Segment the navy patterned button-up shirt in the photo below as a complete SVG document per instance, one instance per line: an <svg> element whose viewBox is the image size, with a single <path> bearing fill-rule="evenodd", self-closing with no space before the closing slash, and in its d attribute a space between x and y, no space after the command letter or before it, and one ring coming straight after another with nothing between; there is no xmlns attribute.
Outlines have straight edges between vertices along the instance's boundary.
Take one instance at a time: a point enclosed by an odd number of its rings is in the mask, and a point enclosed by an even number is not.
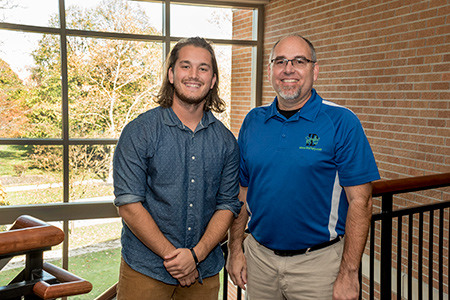
<svg viewBox="0 0 450 300"><path fill-rule="evenodd" d="M182 124L171 108L158 107L142 114L126 126L122 133L116 148L114 158L114 190L116 206L137 202L142 202L168 240L177 248L192 248L197 244L204 233L209 221L216 210L230 210L237 216L240 210L241 204L237 198L239 191L238 177L239 163L239 149L235 138L229 130L209 112L205 112L201 121L194 132ZM127 264L136 271L169 284L178 284L178 281L167 272L160 257L147 248L130 230L124 222L122 234L122 256ZM198 267L201 278L213 276L221 270L225 262L219 244Z"/></svg>

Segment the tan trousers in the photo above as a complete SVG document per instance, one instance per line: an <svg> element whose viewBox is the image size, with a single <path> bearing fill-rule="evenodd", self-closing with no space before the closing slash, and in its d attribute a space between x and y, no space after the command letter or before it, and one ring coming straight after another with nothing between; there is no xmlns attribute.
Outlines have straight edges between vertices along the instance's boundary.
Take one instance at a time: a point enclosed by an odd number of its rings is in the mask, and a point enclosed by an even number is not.
<svg viewBox="0 0 450 300"><path fill-rule="evenodd" d="M203 279L203 284L201 284L197 281L189 287L183 287L179 285L169 285L135 271L128 266L122 258L120 269L119 281L117 289L117 300L217 300L220 287L219 274L215 275L215 276Z"/></svg>
<svg viewBox="0 0 450 300"><path fill-rule="evenodd" d="M249 235L244 242L244 246L247 263L247 273L248 277L247 290L248 300L255 300L331 300L333 286L339 270L342 255L344 240L339 241L335 244L325 248L300 255L288 257L283 257L275 255L273 251L261 245L254 239L252 235Z"/></svg>

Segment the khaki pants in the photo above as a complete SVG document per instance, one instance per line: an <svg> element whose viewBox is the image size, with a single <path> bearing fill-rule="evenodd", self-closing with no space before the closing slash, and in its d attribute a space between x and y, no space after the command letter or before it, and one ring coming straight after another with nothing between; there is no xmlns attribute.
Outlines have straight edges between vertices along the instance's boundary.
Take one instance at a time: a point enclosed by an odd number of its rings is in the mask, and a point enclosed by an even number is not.
<svg viewBox="0 0 450 300"><path fill-rule="evenodd" d="M254 239L252 235L249 235L244 242L244 246L247 263L247 273L248 277L247 290L248 300L255 300L331 300L333 286L339 270L342 255L344 239L328 247L300 255L288 257L283 257L275 255L273 251L260 244Z"/></svg>
<svg viewBox="0 0 450 300"><path fill-rule="evenodd" d="M179 285L169 285L135 271L128 266L122 258L120 269L119 281L117 289L117 300L217 300L220 287L219 274L208 278L203 279L203 284L201 284L197 281L189 287L183 287Z"/></svg>

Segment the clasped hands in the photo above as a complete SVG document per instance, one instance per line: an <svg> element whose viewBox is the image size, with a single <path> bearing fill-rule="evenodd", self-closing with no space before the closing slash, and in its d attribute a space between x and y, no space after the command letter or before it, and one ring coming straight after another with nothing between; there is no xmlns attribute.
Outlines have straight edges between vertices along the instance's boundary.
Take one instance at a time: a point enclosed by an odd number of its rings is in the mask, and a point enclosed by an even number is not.
<svg viewBox="0 0 450 300"><path fill-rule="evenodd" d="M194 259L190 250L186 248L178 248L173 251L164 257L164 266L171 276L178 280L181 286L189 286L195 282L199 275Z"/></svg>

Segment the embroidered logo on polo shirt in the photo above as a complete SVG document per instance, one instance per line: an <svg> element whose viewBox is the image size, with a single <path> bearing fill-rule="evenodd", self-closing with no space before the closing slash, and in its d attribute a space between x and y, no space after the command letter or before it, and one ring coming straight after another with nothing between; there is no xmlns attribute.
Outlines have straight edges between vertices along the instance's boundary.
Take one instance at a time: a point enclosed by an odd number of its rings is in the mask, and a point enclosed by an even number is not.
<svg viewBox="0 0 450 300"><path fill-rule="evenodd" d="M322 148L318 148L316 147L318 144L320 140L320 138L317 134L313 133L310 133L309 135L305 137L306 143L305 147L300 146L299 149L304 150L322 151Z"/></svg>
<svg viewBox="0 0 450 300"><path fill-rule="evenodd" d="M310 133L309 135L305 137L306 141L306 146L309 146L314 147L318 144L320 139L317 134L312 134Z"/></svg>

